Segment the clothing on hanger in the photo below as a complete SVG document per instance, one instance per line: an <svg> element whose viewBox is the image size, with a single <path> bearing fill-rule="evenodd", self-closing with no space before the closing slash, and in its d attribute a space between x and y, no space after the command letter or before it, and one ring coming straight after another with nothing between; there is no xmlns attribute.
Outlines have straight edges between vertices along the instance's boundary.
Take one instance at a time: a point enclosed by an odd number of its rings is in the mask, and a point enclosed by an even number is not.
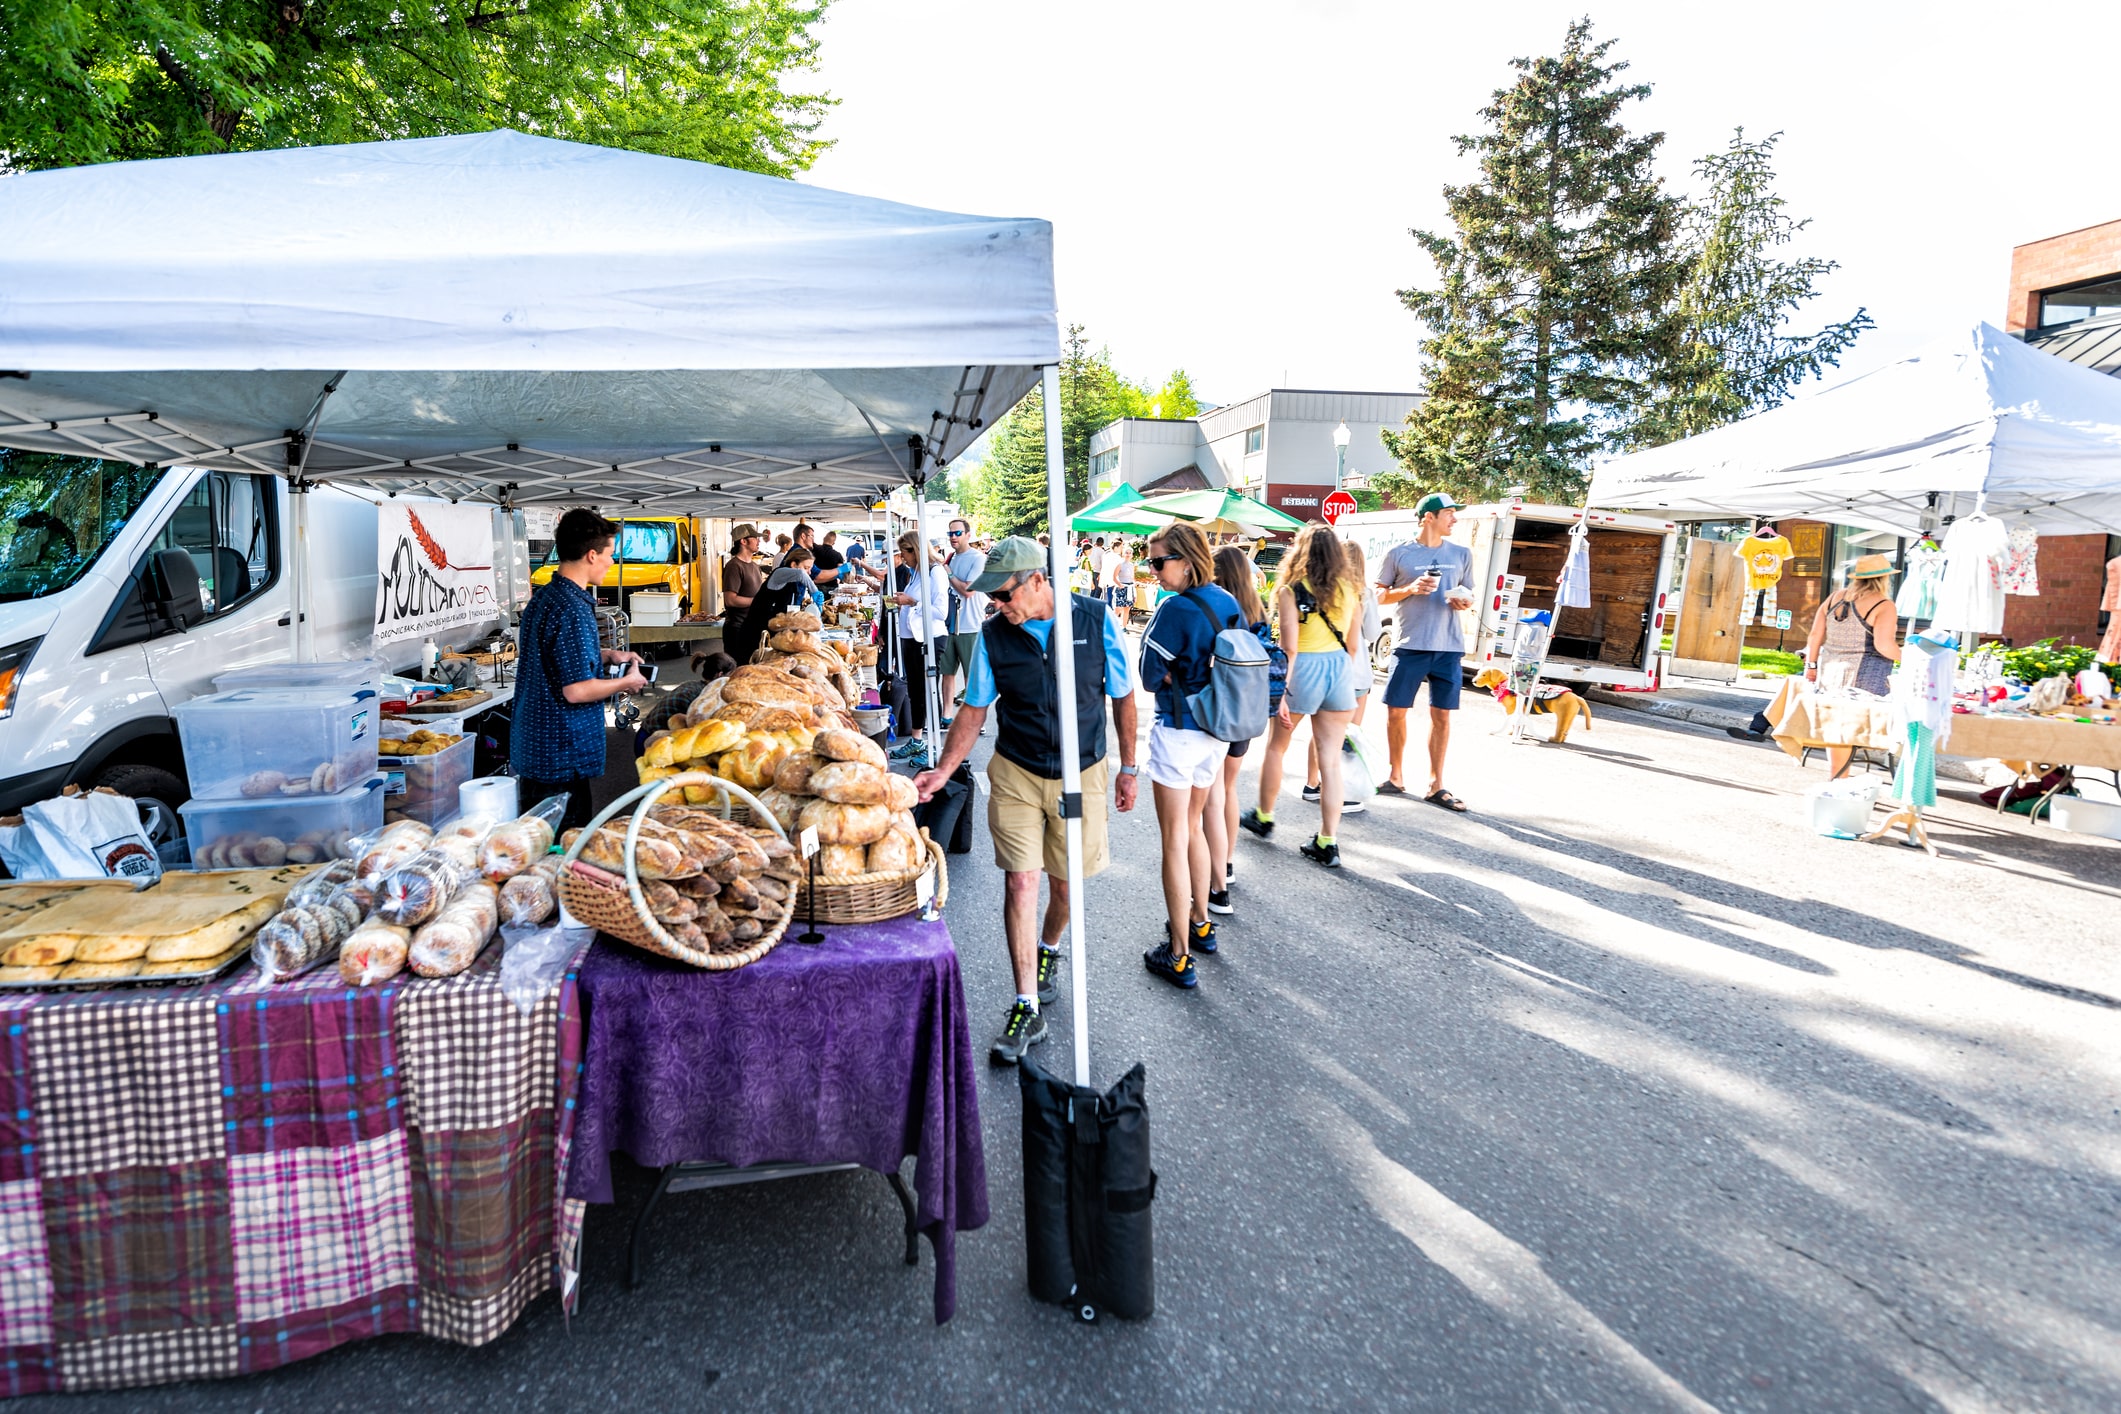
<svg viewBox="0 0 2121 1414"><path fill-rule="evenodd" d="M1926 537L1918 545L1907 552L1905 576L1895 599L1896 610L1904 617L1926 621L1935 618L1946 559L1945 554L1932 539Z"/></svg>
<svg viewBox="0 0 2121 1414"><path fill-rule="evenodd" d="M2001 572L2009 553L2009 532L2003 523L1978 512L1955 522L1946 533L1942 544L1946 559L1934 625L1966 635L2001 633L2004 607Z"/></svg>
<svg viewBox="0 0 2121 1414"><path fill-rule="evenodd" d="M2100 608L2110 614L2109 623L2097 651L2097 660L2102 663L2121 662L2121 555L2109 560L2106 567L2106 584Z"/></svg>
<svg viewBox="0 0 2121 1414"><path fill-rule="evenodd" d="M1781 576L1784 564L1793 554L1793 548L1788 540L1770 525L1756 524L1755 529L1739 544L1739 552L1746 565L1748 592L1774 588Z"/></svg>
<svg viewBox="0 0 2121 1414"><path fill-rule="evenodd" d="M2021 518L2010 525L2008 536L2008 554L2001 571L2002 592L2009 595L2038 596L2037 551L2038 531L2028 518Z"/></svg>
<svg viewBox="0 0 2121 1414"><path fill-rule="evenodd" d="M1562 608L1589 608L1592 602L1589 583L1588 550L1588 535L1571 533L1570 546L1559 581L1557 607Z"/></svg>
<svg viewBox="0 0 2121 1414"><path fill-rule="evenodd" d="M1901 662L1893 670L1887 695L1899 721L1921 724L1933 733L1939 745L1950 728L1958 662L1957 651L1924 634L1910 635L1903 647Z"/></svg>

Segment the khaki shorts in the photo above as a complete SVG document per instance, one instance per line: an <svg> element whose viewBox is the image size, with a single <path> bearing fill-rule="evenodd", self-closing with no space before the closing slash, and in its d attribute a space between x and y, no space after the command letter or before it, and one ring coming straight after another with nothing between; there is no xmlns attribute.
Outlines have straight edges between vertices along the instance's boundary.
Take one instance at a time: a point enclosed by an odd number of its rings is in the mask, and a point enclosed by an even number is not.
<svg viewBox="0 0 2121 1414"><path fill-rule="evenodd" d="M990 758L988 770L991 793L987 810L997 867L1013 873L1040 869L1056 877L1067 876L1066 823L1057 813L1063 782L1039 777L998 754ZM1083 834L1083 874L1086 879L1103 871L1110 861L1107 834L1108 762L1102 759L1080 773L1084 803Z"/></svg>

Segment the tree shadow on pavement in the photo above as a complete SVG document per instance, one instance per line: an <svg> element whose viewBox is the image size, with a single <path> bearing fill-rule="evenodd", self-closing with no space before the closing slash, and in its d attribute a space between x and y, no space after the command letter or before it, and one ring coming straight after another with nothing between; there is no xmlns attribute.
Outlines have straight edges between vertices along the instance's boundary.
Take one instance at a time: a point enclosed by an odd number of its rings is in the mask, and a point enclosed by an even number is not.
<svg viewBox="0 0 2121 1414"><path fill-rule="evenodd" d="M1550 821L1541 830L1520 826L1505 817L1483 816L1483 823L1528 846L1609 868L1659 886L1763 916L1858 948L1905 950L2038 992L2120 1011L2121 999L2083 988L2039 978L1979 960L1964 946L1822 900L1773 893L1603 844L1559 833ZM1540 882L1598 903L1610 901L1604 892L1566 869L1539 869ZM1522 874L1528 866L1521 856L1479 850L1486 866ZM1630 907L1647 906L1654 895L1635 895ZM1749 950L1764 947L1758 940L1746 939ZM1466 847L1453 844L1450 852L1464 856ZM1727 946L1726 937L1701 939Z"/></svg>

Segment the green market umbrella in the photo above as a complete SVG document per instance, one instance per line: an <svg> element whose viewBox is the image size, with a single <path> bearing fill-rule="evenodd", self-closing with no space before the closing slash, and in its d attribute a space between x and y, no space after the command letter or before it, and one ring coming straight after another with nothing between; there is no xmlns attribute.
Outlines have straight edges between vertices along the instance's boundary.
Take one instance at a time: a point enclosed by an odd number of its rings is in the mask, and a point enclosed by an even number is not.
<svg viewBox="0 0 2121 1414"><path fill-rule="evenodd" d="M1125 533L1153 533L1167 527L1171 522L1170 516L1145 514L1138 509L1144 500L1139 491L1130 484L1122 483L1107 495L1070 518L1070 528L1078 533L1120 532Z"/></svg>
<svg viewBox="0 0 2121 1414"><path fill-rule="evenodd" d="M1265 532L1292 532L1302 529L1305 523L1257 500L1232 490L1211 488L1142 499L1134 511L1194 522L1203 530L1216 533L1258 534Z"/></svg>

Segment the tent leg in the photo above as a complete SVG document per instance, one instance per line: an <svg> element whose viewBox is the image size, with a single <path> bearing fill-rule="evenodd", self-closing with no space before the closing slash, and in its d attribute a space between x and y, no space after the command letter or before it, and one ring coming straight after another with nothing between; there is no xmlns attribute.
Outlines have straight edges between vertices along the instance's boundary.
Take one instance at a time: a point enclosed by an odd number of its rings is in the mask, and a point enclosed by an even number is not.
<svg viewBox="0 0 2121 1414"><path fill-rule="evenodd" d="M305 649L313 643L313 635L308 632L310 563L308 529L308 502L311 488L305 480L299 478L289 481L290 517L290 603L289 620L291 661L307 662L311 654Z"/></svg>
<svg viewBox="0 0 2121 1414"><path fill-rule="evenodd" d="M919 605L923 637L926 649L922 669L927 689L924 695L926 709L923 729L928 758L931 763L941 758L939 722L939 644L928 586L929 572L929 540L926 520L925 479L924 475L916 483L916 567L912 585Z"/></svg>
<svg viewBox="0 0 2121 1414"><path fill-rule="evenodd" d="M1066 567L1072 563L1060 415L1061 397L1058 365L1048 365L1043 371L1043 398L1047 456L1050 556L1048 573L1055 599L1055 641L1062 651L1053 652L1062 767L1061 809L1065 818L1075 1084L1087 1087L1091 1082L1084 916L1082 811L1088 807L1082 797L1074 653L1070 650L1074 606Z"/></svg>

